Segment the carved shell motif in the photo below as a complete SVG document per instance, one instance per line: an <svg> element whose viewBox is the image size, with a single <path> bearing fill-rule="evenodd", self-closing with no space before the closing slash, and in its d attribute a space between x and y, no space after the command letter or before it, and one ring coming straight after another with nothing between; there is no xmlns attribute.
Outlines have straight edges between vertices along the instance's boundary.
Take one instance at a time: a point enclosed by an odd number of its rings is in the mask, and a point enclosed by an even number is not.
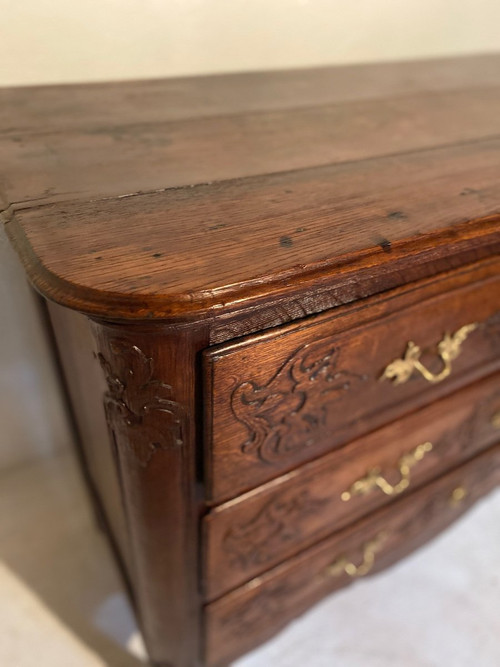
<svg viewBox="0 0 500 667"><path fill-rule="evenodd" d="M231 404L233 414L248 429L248 437L241 447L244 454L256 454L263 462L271 463L284 457L290 452L310 446L327 422L330 406L358 383L367 378L345 370L338 370L339 349L335 347L326 347L324 341L299 348L267 383L262 385L250 380L238 384L232 393Z"/></svg>
<svg viewBox="0 0 500 667"><path fill-rule="evenodd" d="M104 398L106 416L116 442L120 445L124 444L133 453L140 466L147 467L156 451L180 447L183 443L183 434L184 412L181 406L172 399L172 386L153 378L154 372L153 360L149 358L136 346L123 339L111 341L110 348L112 355L108 360L99 352L98 359L105 372L108 389Z"/></svg>

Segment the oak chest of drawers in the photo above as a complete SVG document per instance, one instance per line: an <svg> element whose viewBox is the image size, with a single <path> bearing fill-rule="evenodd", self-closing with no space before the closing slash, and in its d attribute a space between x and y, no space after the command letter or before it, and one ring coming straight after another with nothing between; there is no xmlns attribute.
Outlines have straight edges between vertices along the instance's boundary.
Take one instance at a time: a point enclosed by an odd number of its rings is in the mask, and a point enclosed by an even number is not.
<svg viewBox="0 0 500 667"><path fill-rule="evenodd" d="M82 466L128 584L153 664L165 667L222 666L267 639L322 596L396 561L442 530L500 480L500 56L428 62L110 84L0 90L0 118L2 219L29 277L47 305L80 442Z"/></svg>

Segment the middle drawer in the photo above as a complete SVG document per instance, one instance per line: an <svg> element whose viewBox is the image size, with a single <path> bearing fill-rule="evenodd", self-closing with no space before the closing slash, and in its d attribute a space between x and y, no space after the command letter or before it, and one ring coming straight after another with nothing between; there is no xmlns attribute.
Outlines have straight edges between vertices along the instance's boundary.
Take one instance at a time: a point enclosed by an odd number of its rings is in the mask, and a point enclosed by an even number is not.
<svg viewBox="0 0 500 667"><path fill-rule="evenodd" d="M349 445L257 488L212 510L203 520L205 559L204 588L206 600L212 600L270 568L306 547L388 502L408 489L415 488L472 456L498 439L500 428L500 373L407 416L361 438Z"/></svg>

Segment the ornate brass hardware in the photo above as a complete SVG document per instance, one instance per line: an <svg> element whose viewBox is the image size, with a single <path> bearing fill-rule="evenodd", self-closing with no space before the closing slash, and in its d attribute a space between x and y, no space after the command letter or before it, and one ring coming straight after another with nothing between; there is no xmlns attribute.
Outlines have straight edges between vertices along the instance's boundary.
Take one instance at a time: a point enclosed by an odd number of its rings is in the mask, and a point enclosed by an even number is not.
<svg viewBox="0 0 500 667"><path fill-rule="evenodd" d="M437 347L439 356L443 363L443 368L440 373L435 374L428 370L420 361L420 357L422 352L419 346L412 341L408 342L404 358L397 359L393 361L385 368L380 380L388 379L392 381L394 385L402 384L409 380L415 370L418 372L430 383L439 383L450 375L452 368L451 364L459 355L461 351L461 345L472 332L478 327L478 323L471 323L463 326L453 334L446 333L440 342Z"/></svg>
<svg viewBox="0 0 500 667"><path fill-rule="evenodd" d="M450 506L455 507L459 506L466 497L467 495L467 490L463 486L459 486L454 489L450 497Z"/></svg>
<svg viewBox="0 0 500 667"><path fill-rule="evenodd" d="M390 484L381 474L380 468L374 468L369 471L366 476L354 482L348 491L344 491L341 495L341 499L346 502L356 495L365 495L378 487L385 495L396 495L402 492L410 486L411 469L415 464L422 460L426 453L430 452L433 448L432 442L426 442L419 445L412 451L401 457L398 463L398 468L402 479L395 485Z"/></svg>
<svg viewBox="0 0 500 667"><path fill-rule="evenodd" d="M367 575L373 567L375 562L375 557L382 547L387 537L387 533L380 533L372 540L366 543L363 547L363 560L360 565L356 565L343 556L328 567L326 572L328 576L336 577L344 573L351 577L356 578Z"/></svg>

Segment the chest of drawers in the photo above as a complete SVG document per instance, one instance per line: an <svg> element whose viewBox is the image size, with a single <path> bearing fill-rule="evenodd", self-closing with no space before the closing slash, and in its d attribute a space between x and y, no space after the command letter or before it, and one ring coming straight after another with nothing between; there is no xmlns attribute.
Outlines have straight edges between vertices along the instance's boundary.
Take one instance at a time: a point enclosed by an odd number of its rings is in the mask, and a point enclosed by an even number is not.
<svg viewBox="0 0 500 667"><path fill-rule="evenodd" d="M158 81L1 90L0 127L2 220L28 276L46 304L79 441L81 460L91 494L123 571L153 664L159 667L221 667L262 642L327 593L391 564L434 536L500 481L500 56Z"/></svg>

